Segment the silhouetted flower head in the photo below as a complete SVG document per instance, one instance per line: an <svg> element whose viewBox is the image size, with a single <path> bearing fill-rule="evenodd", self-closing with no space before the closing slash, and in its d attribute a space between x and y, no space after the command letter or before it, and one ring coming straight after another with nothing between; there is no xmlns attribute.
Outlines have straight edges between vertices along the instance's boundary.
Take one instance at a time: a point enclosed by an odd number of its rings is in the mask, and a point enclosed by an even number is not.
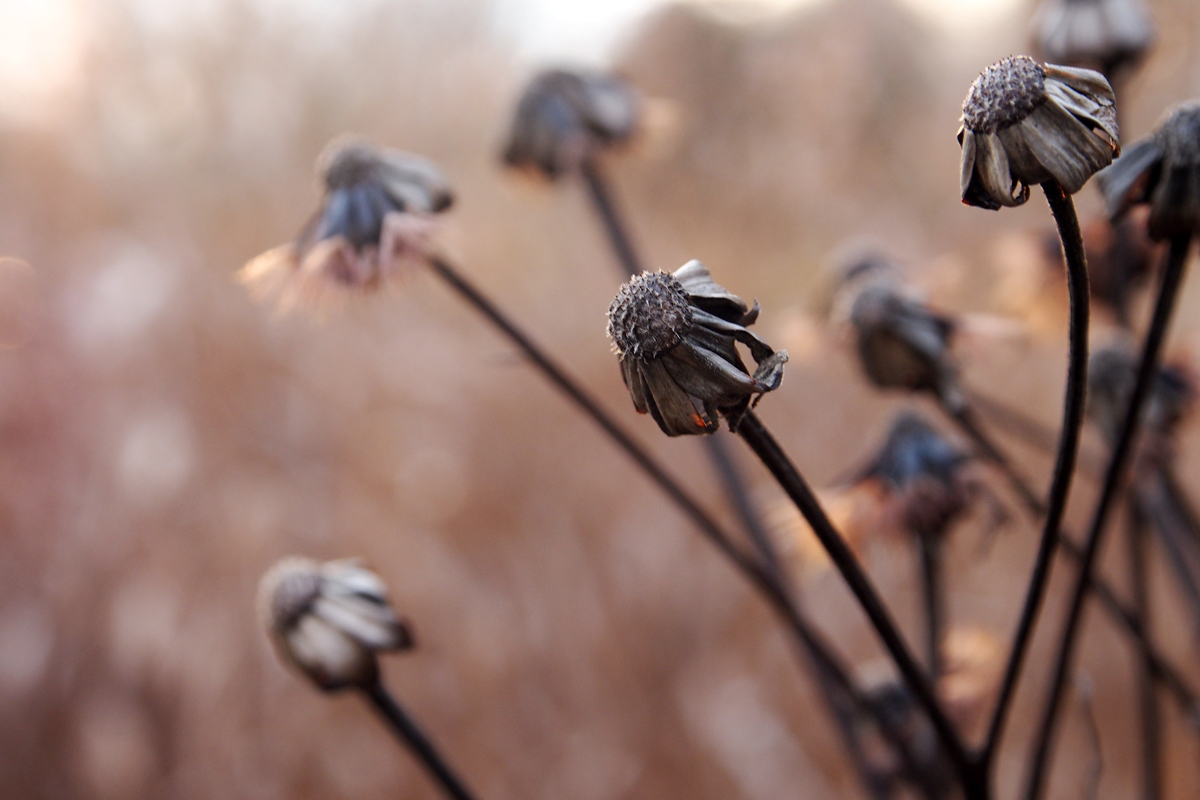
<svg viewBox="0 0 1200 800"><path fill-rule="evenodd" d="M634 89L622 79L610 74L551 70L537 75L522 96L513 120L504 159L509 166L532 169L551 179L573 170L596 151L628 140L636 128L639 110L639 98Z"/></svg>
<svg viewBox="0 0 1200 800"><path fill-rule="evenodd" d="M1093 174L1109 164L1120 151L1113 90L1102 74L1089 70L1040 64L1025 55L1003 59L985 70L972 85L964 102L958 138L962 148L960 192L964 203L993 210L1025 203L1032 186L1056 180L1068 193L1076 193Z"/></svg>
<svg viewBox="0 0 1200 800"><path fill-rule="evenodd" d="M1095 351L1090 358L1088 372L1088 416L1095 423L1110 445L1115 443L1125 416L1126 407L1136 379L1138 358L1127 346L1115 345ZM1191 377L1182 369L1164 364L1159 370L1141 414L1141 425L1149 431L1168 436L1173 433L1190 410L1195 398L1196 390Z"/></svg>
<svg viewBox="0 0 1200 800"><path fill-rule="evenodd" d="M413 645L413 639L407 625L389 607L386 587L380 578L353 559L319 563L308 558L288 557L279 562L264 575L259 585L259 612L279 656L304 674L322 690L332 691L352 686L368 686L378 679L377 652L405 650Z"/></svg>
<svg viewBox="0 0 1200 800"><path fill-rule="evenodd" d="M779 387L788 353L774 350L746 328L758 318L759 304L749 308L744 301L713 282L706 266L693 259L673 274L644 272L622 286L609 309L607 331L621 364L622 375L639 413L650 413L663 431L670 436L711 433L719 427L718 414L724 415L732 431L756 398ZM751 375L736 348L738 341L747 346L758 367Z"/></svg>
<svg viewBox="0 0 1200 800"><path fill-rule="evenodd" d="M1160 240L1181 235L1194 235L1200 233L1200 101L1193 100L1179 106L1169 113L1154 133L1127 148L1127 152L1099 177L1110 214L1115 220L1136 204L1147 203L1150 208L1148 229L1151 239Z"/></svg>
<svg viewBox="0 0 1200 800"><path fill-rule="evenodd" d="M1156 248L1147 233L1145 216L1139 215L1136 219L1130 216L1113 223L1103 216L1095 218L1083 227L1082 232L1088 270L1090 296L1093 301L1111 309L1118 324L1128 327L1130 305L1137 291L1144 285L1152 270ZM1061 239L1056 231L1047 231L1044 240L1045 264L1056 277L1063 277L1065 266ZM1102 181L1104 172L1097 178Z"/></svg>
<svg viewBox="0 0 1200 800"><path fill-rule="evenodd" d="M1110 76L1121 67L1138 62L1155 39L1154 23L1144 0L1045 0L1033 21L1038 50L1051 62L1097 69Z"/></svg>
<svg viewBox="0 0 1200 800"><path fill-rule="evenodd" d="M919 302L904 295L891 282L873 282L862 288L855 297L850 308L850 321L854 329L860 362L868 378L878 387L934 392L951 410L962 407L965 401L957 381L957 370L948 348L956 326L952 320L933 311Z"/></svg>
<svg viewBox="0 0 1200 800"><path fill-rule="evenodd" d="M911 413L903 413L895 420L883 446L860 476L860 480L877 480L891 496L904 529L919 534L938 534L944 531L950 522L968 507L970 496L969 487L963 476L963 468L970 460L970 456L962 452L919 416Z"/></svg>
<svg viewBox="0 0 1200 800"><path fill-rule="evenodd" d="M334 140L317 161L324 192L321 207L304 227L296 241L270 250L249 262L238 276L258 295L278 300L282 308L318 304L330 293L373 290L399 274L405 261L423 257L432 225L429 217L450 207L453 198L448 183L438 168L424 158L350 139Z"/></svg>

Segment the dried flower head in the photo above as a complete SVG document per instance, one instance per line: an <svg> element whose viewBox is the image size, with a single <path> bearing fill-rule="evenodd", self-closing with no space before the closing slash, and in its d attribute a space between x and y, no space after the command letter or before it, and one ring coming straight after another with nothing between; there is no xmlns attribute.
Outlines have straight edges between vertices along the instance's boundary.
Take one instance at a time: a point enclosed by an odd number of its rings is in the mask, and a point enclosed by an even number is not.
<svg viewBox="0 0 1200 800"><path fill-rule="evenodd" d="M1123 67L1138 62L1155 39L1155 28L1149 9L1142 0L1046 0L1038 10L1033 23L1036 41L1041 54L1052 62L1096 69L1110 76Z"/></svg>
<svg viewBox="0 0 1200 800"><path fill-rule="evenodd" d="M860 476L860 480L874 480L882 485L893 509L892 515L904 530L921 535L940 534L968 507L971 494L970 486L964 475L963 468L971 459L919 416L912 413L902 413L894 422L883 446Z"/></svg>
<svg viewBox="0 0 1200 800"><path fill-rule="evenodd" d="M780 386L787 351L775 351L746 328L758 318L759 304L749 308L744 301L713 282L707 267L693 259L673 274L644 272L622 286L609 309L607 332L620 361L623 377L638 412L650 414L668 436L711 433L719 427L718 414L724 415L732 431L756 398ZM758 368L750 375L736 348L737 341L747 346Z"/></svg>
<svg viewBox="0 0 1200 800"><path fill-rule="evenodd" d="M281 659L297 668L325 692L353 686L369 686L378 679L377 652L405 650L413 645L409 626L390 609L386 588L381 579L354 558L321 563L306 558L290 557L277 562L262 578L259 588L259 614Z"/></svg>
<svg viewBox="0 0 1200 800"><path fill-rule="evenodd" d="M639 98L633 88L623 80L611 74L550 70L536 76L519 101L503 158L509 166L532 169L552 180L575 169L597 150L624 142L631 137L636 127L639 113Z"/></svg>
<svg viewBox="0 0 1200 800"><path fill-rule="evenodd" d="M1148 228L1150 237L1156 241L1183 235L1200 234L1200 101L1193 100L1178 106L1169 113L1153 134L1129 147L1124 155L1098 177L1111 215L1115 220L1136 204L1147 203L1150 209Z"/></svg>
<svg viewBox="0 0 1200 800"><path fill-rule="evenodd" d="M430 162L417 156L374 146L355 139L339 139L329 144L316 165L325 191L321 207L304 227L296 241L270 250L250 261L238 275L260 297L277 300L284 310L299 306L320 306L327 299L338 300L350 291L371 291L398 275L406 262L424 257L433 225L431 216L450 207L453 197L444 175Z"/></svg>
<svg viewBox="0 0 1200 800"><path fill-rule="evenodd" d="M921 303L904 295L889 282L873 282L860 289L850 308L850 321L854 329L860 362L868 378L878 387L934 392L950 410L965 406L965 398L957 382L957 368L949 351L956 324L952 320L933 311Z"/></svg>
<svg viewBox="0 0 1200 800"><path fill-rule="evenodd" d="M1025 55L1003 59L985 70L973 83L964 102L958 138L962 146L961 195L964 203L989 209L1021 205L1028 199L1030 186L1056 180L1068 193L1076 193L1093 174L1110 163L1120 151L1113 90L1102 74L1089 70L1040 64Z"/></svg>
<svg viewBox="0 0 1200 800"><path fill-rule="evenodd" d="M1119 344L1095 351L1089 360L1088 377L1088 415L1110 444L1116 441L1125 416L1127 403L1136 379L1137 357L1130 348ZM1180 367L1162 365L1141 413L1141 424L1148 431L1169 437L1188 414L1195 399L1196 391L1191 377Z"/></svg>

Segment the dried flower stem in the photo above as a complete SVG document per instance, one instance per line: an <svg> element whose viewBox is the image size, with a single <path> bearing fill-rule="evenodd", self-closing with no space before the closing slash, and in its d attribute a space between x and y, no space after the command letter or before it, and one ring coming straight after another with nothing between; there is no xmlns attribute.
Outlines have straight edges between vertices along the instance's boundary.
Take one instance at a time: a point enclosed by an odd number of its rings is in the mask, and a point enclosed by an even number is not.
<svg viewBox="0 0 1200 800"><path fill-rule="evenodd" d="M455 800L474 800L474 796L461 778L442 757L432 743L416 723L380 682L375 683L362 689L363 694L401 741L423 765L440 786L447 796Z"/></svg>
<svg viewBox="0 0 1200 800"><path fill-rule="evenodd" d="M1102 490L1093 515L1055 664L1054 676L1033 752L1032 765L1026 785L1025 797L1032 800L1040 795L1044 782L1064 684L1071 665L1075 642L1080 626L1086 591L1105 530L1105 524L1123 478L1138 426L1140 411L1152 385L1158 366L1160 350L1169 325L1184 272L1191 235L1179 235L1171 239L1152 319L1144 343L1136 379L1119 435L1107 466Z"/></svg>
<svg viewBox="0 0 1200 800"><path fill-rule="evenodd" d="M1151 667L1144 655L1140 654L1137 675L1140 715L1143 800L1158 800L1161 796L1161 722L1157 695ZM1146 535L1145 520L1131 495L1126 505L1127 539L1128 555L1134 612L1140 624L1148 628L1150 617L1147 564L1146 560L1148 540Z"/></svg>
<svg viewBox="0 0 1200 800"><path fill-rule="evenodd" d="M999 428L1041 451L1051 453L1056 451L1058 435L1047 425L1022 411L977 390L967 388L966 393L970 407L979 411L981 416ZM1094 464L1100 457L1098 453L1089 453L1086 443L1081 443L1080 456L1075 473L1097 479L1101 477ZM1006 469L1004 464L997 463L1011 480L1015 480L1013 471ZM1024 494L1024 490L1018 489L1019 493Z"/></svg>
<svg viewBox="0 0 1200 800"><path fill-rule="evenodd" d="M601 172L599 166L593 158L587 158L580 164L580 171L593 206L601 220L614 251L627 277L641 274L643 268L627 232L627 227L623 222L608 187L608 183Z"/></svg>
<svg viewBox="0 0 1200 800"><path fill-rule="evenodd" d="M942 532L929 533L919 532L917 536L921 562L923 597L925 607L928 662L929 672L935 684L943 672L943 663L941 653L942 640L945 628L944 588L942 564Z"/></svg>
<svg viewBox="0 0 1200 800"><path fill-rule="evenodd" d="M1069 359L1062 426L1059 445L1047 503L1043 530L1025 600L988 733L984 743L982 758L986 770L992 764L1041 606L1048 588L1053 555L1060 538L1060 530L1077 456L1084 417L1087 381L1089 309L1089 297L1086 258L1077 216L1070 196L1056 181L1041 184L1060 233L1065 256L1070 307Z"/></svg>
<svg viewBox="0 0 1200 800"><path fill-rule="evenodd" d="M781 583L757 560L744 553L715 521L590 395L444 258L434 256L427 259L430 268L473 307L488 319L525 353L544 375L591 417L682 510L717 548L759 592L783 619L817 669L817 674L848 696L855 706L871 710L849 678L849 672L806 619ZM912 763L911 757L900 745L900 738L881 723L881 728L906 762ZM848 732L848 720L843 712L834 710L840 728ZM871 776L863 772L860 777L869 785ZM856 756L852 756L858 766L864 766Z"/></svg>
<svg viewBox="0 0 1200 800"><path fill-rule="evenodd" d="M889 612L851 550L829 520L807 483L756 414L748 411L737 431L772 474L808 522L852 591L896 664L906 685L933 723L943 747L958 770L968 797L986 796L986 788L978 795L976 765L958 733L937 700L930 681L911 653Z"/></svg>

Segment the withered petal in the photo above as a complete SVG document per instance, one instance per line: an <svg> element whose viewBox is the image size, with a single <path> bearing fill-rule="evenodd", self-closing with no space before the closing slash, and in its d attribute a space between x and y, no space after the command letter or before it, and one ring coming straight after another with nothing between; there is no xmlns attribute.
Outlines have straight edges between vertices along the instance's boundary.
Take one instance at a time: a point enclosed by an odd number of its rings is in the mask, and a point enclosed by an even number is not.
<svg viewBox="0 0 1200 800"><path fill-rule="evenodd" d="M1148 185L1154 178L1153 173L1160 168L1163 154L1153 136L1132 145L1106 169L1099 173L1097 177L1105 197L1108 213L1114 219L1121 217L1132 205L1146 201Z"/></svg>
<svg viewBox="0 0 1200 800"><path fill-rule="evenodd" d="M651 415L668 436L709 433L717 429L718 423L717 419L701 412L687 392L677 384L665 365L663 358L640 363L640 370L648 390L646 394Z"/></svg>
<svg viewBox="0 0 1200 800"><path fill-rule="evenodd" d="M729 321L739 322L748 312L748 306L741 298L729 292L712 280L710 272L704 264L694 258L672 274L683 286L694 306Z"/></svg>
<svg viewBox="0 0 1200 800"><path fill-rule="evenodd" d="M1052 102L1046 102L1019 125L1028 146L1042 167L1071 194L1078 192L1091 176L1111 162L1113 151L1112 146L1099 138L1071 114Z"/></svg>

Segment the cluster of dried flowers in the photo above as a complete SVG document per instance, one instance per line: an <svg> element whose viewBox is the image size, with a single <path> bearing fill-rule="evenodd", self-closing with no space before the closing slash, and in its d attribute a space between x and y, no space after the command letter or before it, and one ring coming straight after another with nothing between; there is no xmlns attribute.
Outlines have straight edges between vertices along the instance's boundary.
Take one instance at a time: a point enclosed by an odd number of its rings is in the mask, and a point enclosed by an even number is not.
<svg viewBox="0 0 1200 800"><path fill-rule="evenodd" d="M1099 69L1041 63L1025 55L1006 58L985 69L971 86L962 107L960 192L964 204L993 210L1025 204L1033 186L1043 186L1059 227L1072 293L1071 361L1055 473L1047 501L1010 471L1031 510L1046 521L1014 643L1005 656L997 644L971 684L970 707L1001 687L982 751L970 751L942 706L953 692L932 690L922 675L950 679L939 545L978 493L971 457L916 414L899 416L881 450L856 477L891 509L880 517L915 537L924 557L929 649L926 674L908 652L865 573L800 474L751 409L781 385L787 352L774 349L749 329L761 312L714 281L707 267L694 259L674 272L640 272L620 287L608 311L607 332L636 412L650 415L667 436L714 434L722 419L751 446L795 503L866 610L901 675L874 691L862 687L848 719L848 746L867 748L862 719L888 753L877 775L865 757L866 783L892 791L892 781L908 782L928 797L942 797L956 785L971 800L988 797L995 748L1044 592L1071 482L1088 381L1086 267L1083 242L1070 198L1102 169L1101 184L1114 220L1136 205L1148 205L1150 238L1173 240L1173 255L1200 231L1200 102L1175 109L1153 135L1121 152L1114 91L1107 76L1138 61L1154 37L1145 8L1131 0L1050 0L1036 24L1042 51L1060 61ZM326 297L378 289L410 264L432 263L452 282L461 282L433 252L432 217L450 207L453 195L439 168L419 157L349 139L333 143L318 163L324 194L321 206L294 240L247 263L241 276L253 291L286 307L323 305ZM407 625L390 609L382 580L356 562L289 558L263 576L260 613L280 656L325 691L356 687L371 697L453 797L465 797L465 791L381 687L376 654L413 646ZM875 260L846 270L839 301L853 329L860 363L874 386L932 395L984 458L1009 471L1003 452L978 428L951 349L956 323L913 297ZM537 76L519 101L503 161L552 179L587 167L598 151L629 141L637 128L640 99L630 85L610 75L553 70ZM1154 435L1136 466L1135 494L1147 516L1187 517L1188 509L1161 511L1162 494L1178 487L1163 452L1195 393L1181 372L1161 371L1151 393L1145 425ZM1141 394L1139 366L1129 351L1111 349L1091 358L1091 413L1113 449L1110 471L1119 475ZM804 628L786 581L734 548L727 551L798 631ZM1104 584L1089 571L1105 513L1104 499L1083 557L1078 598ZM524 337L473 287L463 290L515 340ZM802 635L800 642L825 660L826 679L835 660ZM1155 364L1157 347L1148 335L1142 366ZM1072 634L1068 628L1059 665L1069 663ZM1145 654L1154 655L1144 629L1135 639ZM1053 729L1055 701L1051 700L1042 739ZM1192 576L1200 621L1200 568ZM1041 777L1037 766L1029 783L1034 797ZM1159 294L1169 316L1169 291Z"/></svg>

